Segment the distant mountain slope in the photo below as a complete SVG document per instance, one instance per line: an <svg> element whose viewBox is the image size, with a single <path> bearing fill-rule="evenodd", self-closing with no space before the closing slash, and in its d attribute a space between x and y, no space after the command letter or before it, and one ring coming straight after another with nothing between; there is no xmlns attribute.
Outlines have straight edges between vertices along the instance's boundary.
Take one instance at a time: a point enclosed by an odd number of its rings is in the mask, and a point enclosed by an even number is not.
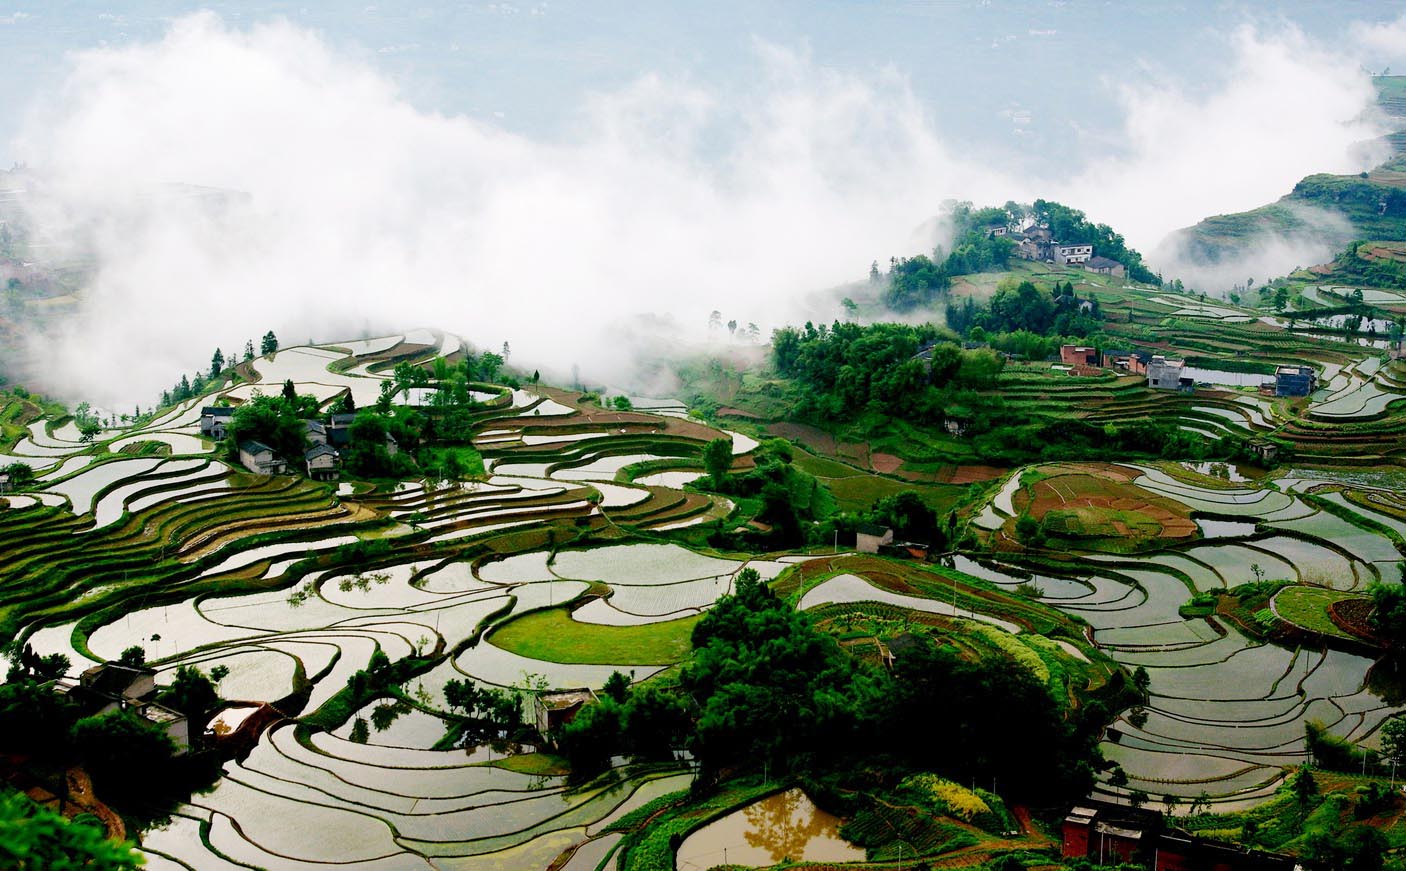
<svg viewBox="0 0 1406 871"><path fill-rule="evenodd" d="M1213 264L1240 256L1267 236L1290 237L1302 242L1318 243L1336 251L1356 239L1406 240L1406 76L1375 76L1380 108L1399 128L1385 138L1393 147L1394 157L1367 174L1346 176L1317 174L1306 177L1287 195L1273 203L1249 211L1206 218L1195 225L1178 231L1169 239L1170 246L1181 258Z"/></svg>

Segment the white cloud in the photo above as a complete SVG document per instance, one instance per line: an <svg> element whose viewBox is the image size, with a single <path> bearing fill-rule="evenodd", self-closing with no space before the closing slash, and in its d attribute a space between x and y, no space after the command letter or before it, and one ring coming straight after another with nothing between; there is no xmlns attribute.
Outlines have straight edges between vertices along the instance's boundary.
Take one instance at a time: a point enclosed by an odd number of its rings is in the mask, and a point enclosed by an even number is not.
<svg viewBox="0 0 1406 871"><path fill-rule="evenodd" d="M64 90L31 118L15 150L46 176L45 225L96 245L100 266L79 313L43 347L51 389L109 404L143 402L208 355L271 329L292 340L423 324L443 327L491 348L509 339L516 360L606 379L628 370L637 314L702 330L711 309L763 327L814 315L805 302L815 290L863 275L870 260L928 250L936 241L929 218L948 197L987 203L1055 197L1125 231L1133 245L1149 247L1165 233L1208 214L1253 206L1275 198L1308 172L1353 168L1345 154L1364 129L1354 120L1372 97L1364 75L1293 34L1239 33L1228 47L1227 84L1206 96L1192 96L1165 82L1122 89L1113 110L1127 115L1122 153L1073 168L1049 167L1028 178L1014 178L983 153L953 148L897 72L851 76L774 46L758 44L758 72L743 96L646 75L627 88L589 99L569 140L549 143L512 134L489 122L418 111L377 71L337 53L314 34L281 21L238 30L205 13L177 20L159 41L79 54ZM242 191L247 197L215 210L202 199L150 195L160 181Z"/></svg>
<svg viewBox="0 0 1406 871"><path fill-rule="evenodd" d="M1378 71L1382 65L1406 66L1406 13L1394 21L1374 24L1354 21L1349 30L1351 40L1356 43L1364 61ZM1406 69L1397 69L1396 74L1406 74Z"/></svg>
<svg viewBox="0 0 1406 871"><path fill-rule="evenodd" d="M949 154L897 76L871 84L826 71L782 50L763 47L758 99L722 102L703 91L648 76L621 92L596 96L586 105L574 142L539 143L474 120L418 112L373 70L337 55L311 33L282 22L234 31L209 14L182 19L159 42L83 54L58 101L29 122L18 151L48 177L45 225L93 239L102 263L81 310L43 350L55 388L106 402L145 400L212 352L272 328L288 339L421 324L441 326L490 347L509 339L518 359L609 378L630 363L627 343L600 338L639 313L657 313L702 328L711 309L765 326L796 315L805 293L863 272L871 258L929 248L935 239L908 240L913 228L953 191L1005 192L1006 182ZM248 199L212 214L199 199L150 196L150 185L173 181L244 192ZM111 380L116 359L123 360L121 383Z"/></svg>
<svg viewBox="0 0 1406 871"><path fill-rule="evenodd" d="M1249 209L1279 199L1302 177L1316 172L1345 173L1362 171L1385 156L1385 150L1361 149L1361 143L1384 132L1366 111L1376 99L1370 82L1352 60L1315 46L1294 28L1268 35L1245 26L1236 32L1227 46L1227 83L1219 90L1204 96L1189 94L1174 83L1126 84L1117 89L1124 120L1121 133L1124 153L1094 162L1063 189L1062 196L1125 234L1138 248L1151 249L1167 231L1194 223L1204 217Z"/></svg>

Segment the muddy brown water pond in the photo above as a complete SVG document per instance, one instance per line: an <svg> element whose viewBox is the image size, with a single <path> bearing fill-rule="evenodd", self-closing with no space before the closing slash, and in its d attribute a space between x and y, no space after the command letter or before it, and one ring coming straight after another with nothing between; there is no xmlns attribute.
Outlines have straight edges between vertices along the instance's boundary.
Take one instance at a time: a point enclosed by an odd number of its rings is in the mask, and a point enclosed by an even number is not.
<svg viewBox="0 0 1406 871"><path fill-rule="evenodd" d="M865 851L844 840L839 834L840 819L816 807L800 789L791 789L759 800L718 819L690 835L677 850L676 865L677 871L701 871L722 864L767 867L786 860L824 862L860 862L866 859Z"/></svg>

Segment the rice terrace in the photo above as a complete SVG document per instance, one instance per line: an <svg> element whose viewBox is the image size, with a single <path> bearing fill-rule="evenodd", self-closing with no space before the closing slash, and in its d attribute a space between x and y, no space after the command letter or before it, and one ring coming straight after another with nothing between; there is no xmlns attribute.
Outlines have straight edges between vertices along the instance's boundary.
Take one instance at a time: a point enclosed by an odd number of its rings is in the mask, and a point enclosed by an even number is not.
<svg viewBox="0 0 1406 871"><path fill-rule="evenodd" d="M53 86L16 129L0 198L0 868L184 871L934 871L1406 871L1406 75L1406 21L1397 10L1276 8L1283 32L1210 3L1120 8L896 3L650 10L559 4L250 9L236 14L0 10L0 43L15 50L15 88ZM963 105L930 89L959 66L973 130L998 118L1000 134L939 135ZM804 52L767 41L773 18L795 27ZM644 50L679 60L682 80L645 67ZM744 32L760 66L746 66L731 40ZM535 114L572 121L547 138Z"/></svg>

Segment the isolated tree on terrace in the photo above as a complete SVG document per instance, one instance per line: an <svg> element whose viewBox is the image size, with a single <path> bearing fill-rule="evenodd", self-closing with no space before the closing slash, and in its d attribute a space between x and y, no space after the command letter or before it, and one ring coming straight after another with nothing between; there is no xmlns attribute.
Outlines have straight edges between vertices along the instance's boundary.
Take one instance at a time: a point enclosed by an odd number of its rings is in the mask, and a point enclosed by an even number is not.
<svg viewBox="0 0 1406 871"><path fill-rule="evenodd" d="M282 388L282 397L290 402L296 403L297 397L296 387L291 379L286 379Z"/></svg>
<svg viewBox="0 0 1406 871"><path fill-rule="evenodd" d="M225 356L218 347L214 352L211 362L210 375L212 379L218 378L225 366Z"/></svg>
<svg viewBox="0 0 1406 871"><path fill-rule="evenodd" d="M722 320L721 311L715 310L710 313L708 322L708 326L710 333L720 329L722 324Z"/></svg>
<svg viewBox="0 0 1406 871"><path fill-rule="evenodd" d="M728 321L727 326L731 335L735 337L736 333L738 322L734 319Z"/></svg>
<svg viewBox="0 0 1406 871"><path fill-rule="evenodd" d="M703 462L715 488L720 488L724 482L732 463L732 444L729 438L719 438L711 441L705 446L703 454Z"/></svg>
<svg viewBox="0 0 1406 871"><path fill-rule="evenodd" d="M504 362L504 358L500 355L490 352L486 352L479 358L479 373L483 380L488 381L494 381L498 377L499 371Z"/></svg>
<svg viewBox="0 0 1406 871"><path fill-rule="evenodd" d="M273 331L269 330L262 338L259 352L263 355L268 355L274 353L278 350L279 344L278 340Z"/></svg>
<svg viewBox="0 0 1406 871"><path fill-rule="evenodd" d="M180 666L172 683L160 696L161 702L179 711L203 728L205 718L213 711L219 700L214 682L194 666Z"/></svg>
<svg viewBox="0 0 1406 871"><path fill-rule="evenodd" d="M1386 722L1381 728L1381 753L1384 760L1391 763L1394 767L1406 762L1406 719L1395 717Z"/></svg>
<svg viewBox="0 0 1406 871"><path fill-rule="evenodd" d="M254 348L252 340L248 340L245 345L243 357L244 362L251 360L255 357Z"/></svg>
<svg viewBox="0 0 1406 871"><path fill-rule="evenodd" d="M508 341L504 341L502 346L501 355L505 362L509 360L511 352L509 343Z"/></svg>

